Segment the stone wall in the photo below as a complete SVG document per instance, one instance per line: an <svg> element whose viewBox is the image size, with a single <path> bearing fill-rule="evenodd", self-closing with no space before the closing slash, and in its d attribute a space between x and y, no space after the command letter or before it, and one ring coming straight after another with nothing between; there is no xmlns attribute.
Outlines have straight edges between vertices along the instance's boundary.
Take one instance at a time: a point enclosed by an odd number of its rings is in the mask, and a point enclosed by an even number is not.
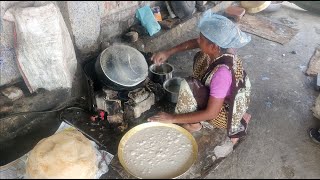
<svg viewBox="0 0 320 180"><path fill-rule="evenodd" d="M74 44L78 62L81 63L88 59L96 57L101 51L103 46L116 37L124 33L131 26L139 22L135 17L136 10L144 5L148 5L152 7L156 6L160 6L161 9L166 9L165 2L163 1L51 1L56 3L60 9ZM14 1L10 2L2 1L0 3L1 8L0 33L1 38L0 71L0 87L9 83L13 83L19 79L21 79L21 75L15 62L15 55L13 43L13 23L7 22L2 19L5 12L8 8L19 3L25 6L32 6L35 1L28 1L24 2Z"/></svg>
<svg viewBox="0 0 320 180"><path fill-rule="evenodd" d="M122 33L132 25L137 22L135 16L136 10L141 7L145 5L148 5L152 7L156 5L163 6L165 7L163 2L147 1L105 1L103 4L102 8L101 21L101 33L103 37L104 40L108 40L113 37L119 34L120 33Z"/></svg>
<svg viewBox="0 0 320 180"><path fill-rule="evenodd" d="M125 31L132 25L137 22L135 19L135 13L137 9L145 5L149 5L152 7L156 5L164 7L164 1L83 1L56 1L57 6L58 5L66 23L75 47L78 61L82 62L87 59L94 57L101 51L101 41L108 41L114 37L121 34ZM1 52L0 57L0 87L9 84L14 83L21 79L21 75L16 64L14 44L13 43L13 33L14 23L8 22L2 19L4 14L8 8L18 4L21 6L33 6L34 1L27 1L23 2L19 1L0 1L1 12L0 31L1 42L0 47Z"/></svg>
<svg viewBox="0 0 320 180"><path fill-rule="evenodd" d="M100 46L102 41L108 41L111 39L127 30L130 26L136 23L135 17L135 13L137 9L145 5L150 5L151 7L157 5L163 6L164 2L146 1L100 1L96 2L92 1L64 1L58 3L65 20L73 37L73 39L76 49L79 61L82 62L97 55L101 50Z"/></svg>
<svg viewBox="0 0 320 180"><path fill-rule="evenodd" d="M3 17L7 9L19 3L22 6L29 6L34 4L34 1L27 1L23 2L15 1L0 1L0 11L1 15L0 24L0 87L6 84L13 83L17 81L22 77L18 69L16 62L15 55L16 57L14 46L14 38L13 32L14 24L3 20Z"/></svg>

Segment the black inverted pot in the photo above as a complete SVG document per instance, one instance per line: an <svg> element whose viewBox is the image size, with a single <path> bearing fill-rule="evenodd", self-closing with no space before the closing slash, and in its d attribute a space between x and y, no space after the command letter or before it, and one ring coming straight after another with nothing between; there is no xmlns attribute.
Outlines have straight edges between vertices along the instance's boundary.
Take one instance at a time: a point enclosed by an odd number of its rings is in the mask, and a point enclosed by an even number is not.
<svg viewBox="0 0 320 180"><path fill-rule="evenodd" d="M134 50L134 53L139 56L139 59L132 59L132 64L130 64L131 66L135 65L139 65L140 71L142 71L141 76L139 74L136 78L133 76L138 74L132 74L132 72L124 71L121 73L117 72L120 66L120 70L124 70L121 66L125 66L124 69L128 66L130 65L124 63L119 65L117 61L107 64L110 65L107 70L106 65L101 64L104 63L105 59L100 58L104 55L103 54L107 49L101 53L96 60L95 65L95 70L98 78L101 83L107 87L113 90L118 91L129 91L143 86L146 79L148 75L148 66L146 61L142 54L137 50ZM131 84L124 85L116 82L111 78L107 75L107 73L111 73L110 70L115 71L112 73L116 73L118 77L120 76L127 76L130 78L135 79L139 78L140 79ZM129 55L133 56L134 57L132 50ZM121 52L121 55L125 54L127 52ZM114 65L114 68L109 67ZM125 75L123 73L127 73ZM119 55L114 55L117 56Z"/></svg>

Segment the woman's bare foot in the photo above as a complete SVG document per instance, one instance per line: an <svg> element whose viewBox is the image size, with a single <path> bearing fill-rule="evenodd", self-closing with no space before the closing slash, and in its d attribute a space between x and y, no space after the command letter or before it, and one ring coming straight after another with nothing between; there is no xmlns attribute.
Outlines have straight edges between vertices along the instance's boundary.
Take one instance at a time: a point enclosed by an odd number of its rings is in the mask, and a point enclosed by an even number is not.
<svg viewBox="0 0 320 180"><path fill-rule="evenodd" d="M202 126L200 123L194 123L192 124L184 124L181 126L190 132L190 133L195 132L201 130Z"/></svg>
<svg viewBox="0 0 320 180"><path fill-rule="evenodd" d="M251 119L251 115L249 113L245 113L243 116L243 118L246 122L248 127L249 122ZM239 140L239 138L231 138L232 143L235 145Z"/></svg>
<svg viewBox="0 0 320 180"><path fill-rule="evenodd" d="M231 140L234 146L239 140L239 138L231 138Z"/></svg>
<svg viewBox="0 0 320 180"><path fill-rule="evenodd" d="M247 122L245 123L249 124L249 122L251 119L251 114L247 113L246 112L243 116L243 119Z"/></svg>

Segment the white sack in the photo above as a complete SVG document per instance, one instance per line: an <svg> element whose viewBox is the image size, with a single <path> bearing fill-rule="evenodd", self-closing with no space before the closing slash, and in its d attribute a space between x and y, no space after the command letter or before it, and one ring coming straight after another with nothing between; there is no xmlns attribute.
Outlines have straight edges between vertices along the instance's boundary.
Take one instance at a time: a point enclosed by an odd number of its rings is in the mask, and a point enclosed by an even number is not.
<svg viewBox="0 0 320 180"><path fill-rule="evenodd" d="M48 3L39 3L34 7L20 7L16 6L7 10L4 16L4 19L15 23L15 28L16 34L15 41L15 45L17 57L17 63L20 71L31 93L35 91L39 88L43 88L48 90L52 90L62 88L71 88L74 75L76 70L77 62L73 45L71 38L60 11L58 7L49 1Z"/></svg>

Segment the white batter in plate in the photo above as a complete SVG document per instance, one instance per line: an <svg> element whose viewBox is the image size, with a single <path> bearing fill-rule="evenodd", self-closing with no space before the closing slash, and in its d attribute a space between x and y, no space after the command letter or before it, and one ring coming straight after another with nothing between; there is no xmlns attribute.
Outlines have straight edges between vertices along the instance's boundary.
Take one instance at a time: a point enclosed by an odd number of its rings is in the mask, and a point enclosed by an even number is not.
<svg viewBox="0 0 320 180"><path fill-rule="evenodd" d="M181 127L173 124L166 124L153 122L151 123L147 123L137 126L129 131L122 139L120 143L118 153L121 164L133 175L140 178L174 178L186 172L191 166L195 160L197 153L197 146L195 141L191 134Z"/></svg>

